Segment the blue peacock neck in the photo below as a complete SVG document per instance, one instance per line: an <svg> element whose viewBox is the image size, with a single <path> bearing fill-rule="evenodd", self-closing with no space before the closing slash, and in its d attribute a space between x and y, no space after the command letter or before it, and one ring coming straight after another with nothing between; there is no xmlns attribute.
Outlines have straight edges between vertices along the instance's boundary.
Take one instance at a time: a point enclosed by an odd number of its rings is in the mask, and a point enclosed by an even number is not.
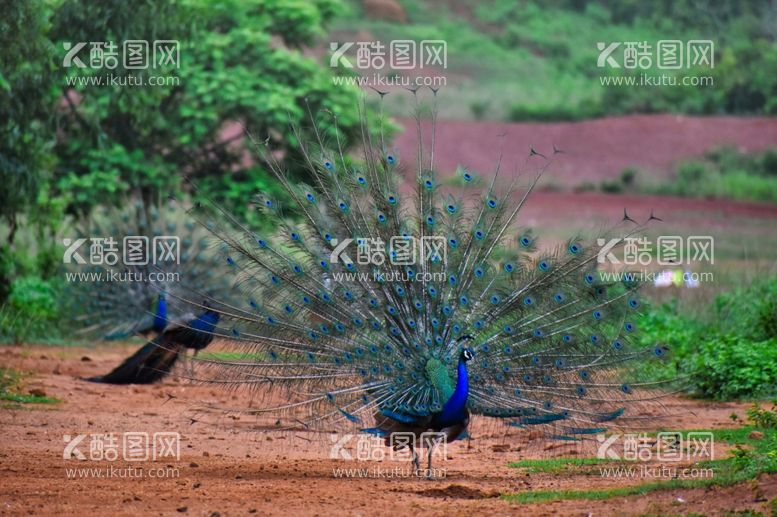
<svg viewBox="0 0 777 517"><path fill-rule="evenodd" d="M220 318L220 314L219 313L209 309L204 313L197 317L191 325L191 328L208 333L212 333Z"/></svg>
<svg viewBox="0 0 777 517"><path fill-rule="evenodd" d="M153 324L156 329L161 331L166 327L167 323L167 315L166 298L164 294L160 294L158 299L157 308Z"/></svg>
<svg viewBox="0 0 777 517"><path fill-rule="evenodd" d="M465 359L460 358L458 362L457 371L457 382L454 392L444 405L442 410L435 419L438 424L442 426L453 425L460 422L466 418L466 407L468 399L469 389L469 382L467 366Z"/></svg>

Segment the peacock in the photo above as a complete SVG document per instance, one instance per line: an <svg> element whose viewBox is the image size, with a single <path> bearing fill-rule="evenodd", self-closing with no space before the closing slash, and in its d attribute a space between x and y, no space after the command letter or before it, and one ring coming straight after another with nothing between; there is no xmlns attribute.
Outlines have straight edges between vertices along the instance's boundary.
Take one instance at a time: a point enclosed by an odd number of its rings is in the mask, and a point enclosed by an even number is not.
<svg viewBox="0 0 777 517"><path fill-rule="evenodd" d="M629 217L587 239L580 236L542 246L533 230L521 224L519 213L559 148L543 154L530 147L524 166L534 171L528 181L504 174L500 157L493 172L484 175L461 166L453 180L442 180L435 167L436 112L433 108L431 130L424 133L420 106L417 110L418 155L405 162L387 139L382 107L373 113L360 103L362 123L359 158L348 155L335 113L311 114L312 128L290 127L300 147L307 182L281 164L282 155L273 149L273 134L257 146L264 162L283 188L286 195L278 199L259 192L253 202L269 223L270 231L253 230L200 192L203 199L188 210L219 241L225 273L234 279L233 301L221 301L217 310L229 345L242 359L207 359L202 381L247 389L246 411L275 429L364 432L385 439L385 444L409 448L414 469L420 471L418 448L428 447L428 470L436 444L466 437L472 417L492 418L516 428L539 429L550 439L579 441L605 431L608 426L646 418L662 395L661 385L644 380L642 362L667 355L667 347L646 348L635 343L636 318L641 308L638 283L627 275L619 282L600 274L595 237L615 238L619 243L644 228ZM390 438L400 431L418 438L400 446ZM412 92L419 107L419 91Z"/></svg>
<svg viewBox="0 0 777 517"><path fill-rule="evenodd" d="M211 295L218 292L227 297L229 287L226 278L214 274L214 255L206 232L177 208L174 199L161 205L151 204L138 199L121 209L106 210L90 219L88 228L81 229L78 238L110 238L116 241L115 264L72 264L70 274L84 274L68 284L68 291L63 298L64 310L71 315L78 335L109 340L126 339L136 335L148 338L161 334L171 321L181 323L194 317L195 307L182 301L181 294L196 286L199 291ZM144 264L125 264L125 237L141 237L146 239L146 259ZM177 237L178 260L153 260L154 238Z"/></svg>
<svg viewBox="0 0 777 517"><path fill-rule="evenodd" d="M193 349L195 359L198 352L212 343L220 315L208 307L204 312L195 318L187 319L183 322L166 325L159 335L147 343L108 374L83 379L92 382L111 384L152 384L169 374L181 355L186 353L187 348Z"/></svg>

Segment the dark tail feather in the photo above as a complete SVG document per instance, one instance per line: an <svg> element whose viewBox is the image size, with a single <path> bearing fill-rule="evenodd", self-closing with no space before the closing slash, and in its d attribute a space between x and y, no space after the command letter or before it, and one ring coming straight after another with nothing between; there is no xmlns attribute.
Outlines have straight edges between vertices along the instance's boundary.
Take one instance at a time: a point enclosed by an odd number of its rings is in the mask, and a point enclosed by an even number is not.
<svg viewBox="0 0 777 517"><path fill-rule="evenodd" d="M114 384L151 384L161 379L169 373L176 362L183 347L177 344L166 342L160 337L149 342L128 358L108 374L84 379L91 382Z"/></svg>

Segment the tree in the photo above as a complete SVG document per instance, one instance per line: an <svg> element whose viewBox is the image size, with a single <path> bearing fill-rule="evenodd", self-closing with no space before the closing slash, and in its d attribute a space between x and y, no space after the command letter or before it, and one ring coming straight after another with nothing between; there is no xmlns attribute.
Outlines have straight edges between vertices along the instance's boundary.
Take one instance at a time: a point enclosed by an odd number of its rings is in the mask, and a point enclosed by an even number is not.
<svg viewBox="0 0 777 517"><path fill-rule="evenodd" d="M332 84L330 72L299 50L312 42L340 6L335 0L231 0L214 5L205 0L129 2L110 0L96 4L83 0L65 0L54 15L54 35L58 48L82 42L114 42L120 45L127 40L177 40L180 45L180 65L127 71L120 63L114 70L70 67L61 91L68 104L61 121L63 130L57 146L59 161L56 173L56 190L69 199L69 213L83 218L97 202L119 203L129 193L140 195L147 204L180 189L183 174L208 188L209 194L238 212L247 205L254 191L274 188L266 170L246 158L250 142L244 137L240 124L263 140L269 134L290 165L296 163L296 143L288 131L274 132L270 130L304 123L308 116L307 104L314 113L324 110L337 111L339 124L346 137L354 135L358 125L356 88ZM86 83L85 78L107 75L165 82L165 86L98 86ZM89 56L86 48L82 60Z"/></svg>
<svg viewBox="0 0 777 517"><path fill-rule="evenodd" d="M0 214L9 226L7 241L12 244L18 227L18 216L35 202L40 186L45 178L45 171L51 162L50 146L51 132L51 108L55 98L53 66L53 49L46 35L48 29L47 10L41 1L13 0L4 4L0 16L0 80L0 177L3 187L0 191Z"/></svg>
<svg viewBox="0 0 777 517"><path fill-rule="evenodd" d="M48 10L42 2L34 0L8 0L0 9L0 119L0 217L8 226L6 238L7 246L0 246L0 302L6 299L9 292L14 267L11 250L22 216L36 203L41 187L47 179L47 170L52 163L51 144L51 108L56 98L54 86L53 48L47 37L48 25Z"/></svg>

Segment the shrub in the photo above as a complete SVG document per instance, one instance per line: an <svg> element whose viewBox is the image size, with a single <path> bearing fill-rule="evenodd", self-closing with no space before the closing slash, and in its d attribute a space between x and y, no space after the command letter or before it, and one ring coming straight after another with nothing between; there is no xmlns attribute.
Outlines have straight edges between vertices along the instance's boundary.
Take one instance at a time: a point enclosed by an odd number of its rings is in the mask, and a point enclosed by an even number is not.
<svg viewBox="0 0 777 517"><path fill-rule="evenodd" d="M669 359L661 366L642 369L644 373L656 380L665 380L677 377L687 378L687 387L698 396L717 399L752 398L777 395L777 277L717 296L700 320L679 313L675 302L653 307L639 317L640 339L643 346L666 345L670 351Z"/></svg>
<svg viewBox="0 0 777 517"><path fill-rule="evenodd" d="M55 324L59 315L57 300L57 290L52 282L43 280L35 276L26 276L18 279L13 282L7 302L0 310L0 339L17 343L23 342L31 339L50 339L58 337Z"/></svg>
<svg viewBox="0 0 777 517"><path fill-rule="evenodd" d="M620 182L616 181L605 180L601 182L600 187L601 191L607 193L623 193L623 186Z"/></svg>
<svg viewBox="0 0 777 517"><path fill-rule="evenodd" d="M681 369L691 374L696 389L704 396L717 399L750 398L777 395L777 339L755 342L739 336L717 336L712 339L700 342L699 347L688 364L689 368L681 364Z"/></svg>
<svg viewBox="0 0 777 517"><path fill-rule="evenodd" d="M646 188L648 192L667 195L692 196L709 196L777 203L777 150L769 150L759 155L741 153L734 148L724 146L709 150L705 155L703 160L694 160L683 162L677 167L674 181Z"/></svg>

